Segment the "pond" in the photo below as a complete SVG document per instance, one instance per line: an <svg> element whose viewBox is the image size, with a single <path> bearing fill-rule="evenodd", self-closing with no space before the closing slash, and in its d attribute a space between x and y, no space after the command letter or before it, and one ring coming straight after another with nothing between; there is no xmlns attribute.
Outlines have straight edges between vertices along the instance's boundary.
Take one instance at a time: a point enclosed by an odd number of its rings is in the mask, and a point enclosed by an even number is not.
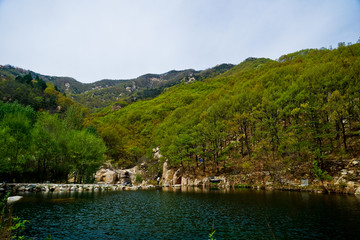
<svg viewBox="0 0 360 240"><path fill-rule="evenodd" d="M54 239L207 239L213 227L215 231L214 237L218 240L224 239L360 239L360 198L355 196L339 195L328 195L293 192L263 191L246 189L231 191L191 189L174 191L150 190L107 192L36 193L24 194L24 198L12 206L14 215L31 221L27 230L27 236L36 239L45 239L50 233Z"/></svg>

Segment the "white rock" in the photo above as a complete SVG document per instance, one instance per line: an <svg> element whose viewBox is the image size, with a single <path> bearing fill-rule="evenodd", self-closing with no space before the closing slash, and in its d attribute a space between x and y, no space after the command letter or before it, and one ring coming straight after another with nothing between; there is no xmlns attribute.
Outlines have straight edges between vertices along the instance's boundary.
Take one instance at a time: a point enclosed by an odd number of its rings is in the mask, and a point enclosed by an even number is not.
<svg viewBox="0 0 360 240"><path fill-rule="evenodd" d="M174 183L172 183L174 172L174 170L170 168L168 163L166 160L163 165L163 173L161 181L163 185L171 185Z"/></svg>
<svg viewBox="0 0 360 240"><path fill-rule="evenodd" d="M17 201L21 199L22 198L24 197L21 196L10 196L12 197L8 197L7 202L8 203L12 203Z"/></svg>
<svg viewBox="0 0 360 240"><path fill-rule="evenodd" d="M350 187L354 187L354 182L353 181L349 181L348 183L347 181L347 186Z"/></svg>
<svg viewBox="0 0 360 240"><path fill-rule="evenodd" d="M96 182L103 182L107 183L114 184L117 178L118 174L114 171L110 169L106 169L102 168L96 172L95 177Z"/></svg>

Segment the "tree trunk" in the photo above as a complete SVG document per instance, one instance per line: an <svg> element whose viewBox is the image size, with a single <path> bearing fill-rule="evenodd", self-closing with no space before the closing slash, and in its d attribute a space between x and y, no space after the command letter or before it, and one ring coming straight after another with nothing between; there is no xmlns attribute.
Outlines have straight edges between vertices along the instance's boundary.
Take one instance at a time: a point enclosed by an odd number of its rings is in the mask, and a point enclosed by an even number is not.
<svg viewBox="0 0 360 240"><path fill-rule="evenodd" d="M341 123L342 128L343 142L345 150L345 152L347 152L346 135L345 128L344 119L341 119L340 123Z"/></svg>

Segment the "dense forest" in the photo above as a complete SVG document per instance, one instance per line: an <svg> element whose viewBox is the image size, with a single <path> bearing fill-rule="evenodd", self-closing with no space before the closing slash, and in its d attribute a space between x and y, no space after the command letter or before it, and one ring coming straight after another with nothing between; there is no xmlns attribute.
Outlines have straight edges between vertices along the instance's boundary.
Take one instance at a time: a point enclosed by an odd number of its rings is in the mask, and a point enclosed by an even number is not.
<svg viewBox="0 0 360 240"><path fill-rule="evenodd" d="M134 102L115 102L93 114L60 92L51 84L44 85L39 79L26 80L26 76L15 79L7 78L0 81L0 95L4 103L0 104L1 157L0 176L9 180L26 181L35 173L39 181L65 181L69 174L75 175L78 181L91 181L92 174L106 159L118 167L131 167L144 161L151 162L152 171L158 172L166 159L174 167L178 167L200 174L205 172L230 174L268 171L275 182L280 181L281 175L305 176L323 179L328 178L335 161L359 156L360 126L360 44L347 45L340 43L337 49L308 49L281 56L277 61L264 58L249 58L240 64L223 73L182 82ZM152 159L153 149L159 147L162 157L160 161Z"/></svg>
<svg viewBox="0 0 360 240"><path fill-rule="evenodd" d="M277 60L250 58L223 74L213 78L175 86L152 100L134 103L116 111L109 107L104 109L86 120L86 124L95 126L108 147L107 156L121 166L129 166L138 163L142 156L147 153L151 154L151 148L159 147L164 160L168 159L172 166L180 167L197 172L211 169L215 172L244 172L269 171L275 182L285 171L292 175L325 178L336 160L358 156L360 150L358 146L360 130L359 113L360 81L360 44L346 46L341 42L337 49L308 49L282 56Z"/></svg>
<svg viewBox="0 0 360 240"><path fill-rule="evenodd" d="M25 181L29 182L33 181L42 182L46 181L63 182L68 180L69 175L73 176L76 182L93 182L93 173L103 164L106 148L101 138L98 137L96 130L92 127L84 128L83 123L83 118L86 113L86 109L78 105L58 91L54 85L45 82L37 77L33 80L31 74L23 75L14 79L8 78L0 81L0 96L5 103L0 100L0 180L5 181L18 182Z"/></svg>

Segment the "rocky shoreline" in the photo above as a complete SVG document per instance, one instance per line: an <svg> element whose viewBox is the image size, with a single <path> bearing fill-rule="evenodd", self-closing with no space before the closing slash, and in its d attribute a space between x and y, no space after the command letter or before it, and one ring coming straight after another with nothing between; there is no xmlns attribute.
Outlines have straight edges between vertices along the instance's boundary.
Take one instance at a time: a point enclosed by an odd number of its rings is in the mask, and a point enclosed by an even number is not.
<svg viewBox="0 0 360 240"><path fill-rule="evenodd" d="M356 189L345 189L341 190L332 188L332 186L309 185L305 186L297 185L269 185L265 186L261 185L255 185L239 184L231 185L225 184L225 181L219 179L219 182L207 182L207 184L201 185L193 185L177 184L171 185L167 184L158 186L152 185L132 185L126 186L122 184L108 184L104 183L92 184L63 184L41 183L9 183L1 186L0 191L10 191L14 193L29 192L59 193L64 192L94 192L117 191L147 190L152 189L171 191L172 190L184 190L188 191L191 189L214 190L225 190L246 188L253 189L271 191L275 190L280 191L296 191L301 192L324 193L335 193L356 195L360 196L360 187Z"/></svg>
<svg viewBox="0 0 360 240"><path fill-rule="evenodd" d="M3 186L0 190L4 191L21 192L79 192L86 191L90 192L105 191L124 191L128 190L149 189L155 189L159 187L153 185L141 186L136 186L128 185L128 186L121 184L107 184L103 183L99 184L64 184L42 183L8 183Z"/></svg>
<svg viewBox="0 0 360 240"><path fill-rule="evenodd" d="M282 178L277 182L272 182L268 172L257 172L245 175L223 175L211 177L207 175L193 175L181 168L174 168L170 167L167 161L164 162L161 177L158 186L156 183L157 176L148 177L144 179L145 171L141 165L135 167L131 169L115 169L110 166L101 168L95 173L95 184L81 184L71 183L71 178L67 184L43 183L14 183L0 184L0 192L4 191L21 192L81 192L86 191L90 192L105 191L117 191L147 189L154 189L173 190L183 189L188 190L194 188L205 190L214 189L221 189L227 191L228 189L247 188L269 190L290 191L324 193L334 193L356 195L360 195L360 160L352 160L347 163L346 167L340 169L337 175L330 181L322 182L316 179L308 179Z"/></svg>

